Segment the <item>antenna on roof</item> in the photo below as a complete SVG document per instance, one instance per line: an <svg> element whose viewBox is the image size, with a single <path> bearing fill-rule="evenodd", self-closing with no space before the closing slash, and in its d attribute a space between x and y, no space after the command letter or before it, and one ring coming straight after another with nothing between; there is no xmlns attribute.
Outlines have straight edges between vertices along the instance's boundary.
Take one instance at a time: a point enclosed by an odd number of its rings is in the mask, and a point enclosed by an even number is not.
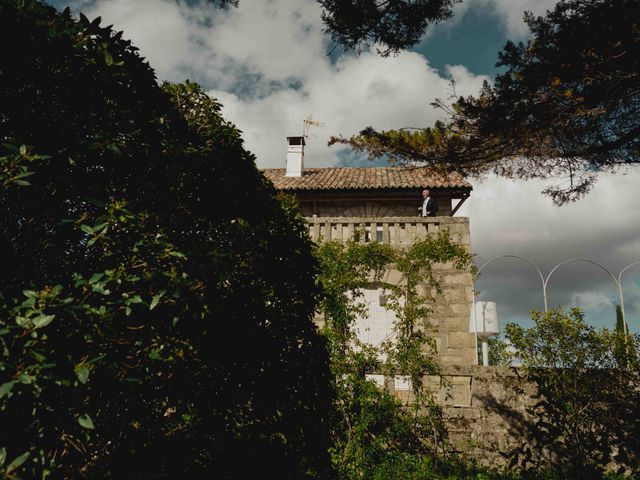
<svg viewBox="0 0 640 480"><path fill-rule="evenodd" d="M308 138L309 138L310 134L311 127L313 126L322 128L326 126L326 123L313 120L312 118L312 114L310 114L307 118L303 120L303 137Z"/></svg>

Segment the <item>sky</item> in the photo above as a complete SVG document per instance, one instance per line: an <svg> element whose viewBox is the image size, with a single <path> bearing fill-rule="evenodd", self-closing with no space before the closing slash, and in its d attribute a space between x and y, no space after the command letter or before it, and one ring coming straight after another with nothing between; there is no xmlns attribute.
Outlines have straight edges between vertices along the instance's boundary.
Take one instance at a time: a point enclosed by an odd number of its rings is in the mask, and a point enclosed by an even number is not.
<svg viewBox="0 0 640 480"><path fill-rule="evenodd" d="M373 49L357 55L334 51L322 30L321 11L315 0L240 0L239 8L222 10L203 0L58 0L49 2L61 9L68 5L92 19L100 15L104 24L112 24L134 43L156 71L159 80L196 81L223 104L223 114L240 128L247 148L256 155L258 168L285 167L286 136L302 134L303 120L310 115L324 126L312 128L305 152L306 167L369 166L369 162L344 147L327 147L330 135L352 135L368 126L380 129L429 126L443 114L429 105L436 99L448 99L453 93L450 80L455 80L455 95L476 94L484 81L492 81L499 50L507 40L526 41L528 31L521 18L525 9L542 15L556 0L466 0L455 7L454 18L429 28L421 42L410 51L382 59ZM617 278L620 269L640 259L640 211L637 207L640 170L631 170L614 175L603 174L587 198L560 208L540 193L549 184L562 183L562 179L522 182L493 177L470 180L475 190L457 215L470 217L472 248L478 266L499 255L514 254L530 259L546 275L558 263L577 256L601 263ZM600 267L584 262L571 262L558 268L548 283L549 307L582 307L590 324L611 327L615 324L615 303L619 303L617 285ZM523 261L509 258L490 263L482 272L476 286L480 300L496 300L501 324L512 321L529 327L529 308L542 308L542 286L536 270ZM640 265L626 271L622 281L627 322L631 331L640 332Z"/></svg>

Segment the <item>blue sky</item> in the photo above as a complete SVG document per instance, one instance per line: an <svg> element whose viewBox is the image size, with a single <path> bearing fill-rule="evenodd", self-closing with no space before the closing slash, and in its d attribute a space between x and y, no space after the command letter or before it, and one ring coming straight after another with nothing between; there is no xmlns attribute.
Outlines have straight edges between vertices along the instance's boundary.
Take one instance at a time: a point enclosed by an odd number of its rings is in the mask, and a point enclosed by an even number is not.
<svg viewBox="0 0 640 480"><path fill-rule="evenodd" d="M458 64L463 65L471 72L476 74L493 75L497 72L495 65L498 59L498 54L508 39L508 31L494 9L476 8L463 12L456 21L454 27L443 24L436 25L431 33L413 49L428 58L430 65L442 71L446 65Z"/></svg>
<svg viewBox="0 0 640 480"><path fill-rule="evenodd" d="M69 3L74 11L82 10L90 19L101 15L105 24L113 24L137 45L162 80L181 81L187 78L198 82L223 103L223 113L241 129L247 146L256 156L259 167L279 167L285 165L285 136L302 133L302 120L310 114L327 125L314 129L306 147L305 162L308 166L366 165L366 161L346 149L326 147L326 139L333 134L352 135L368 125L380 129L429 125L443 114L429 106L433 100L450 96L450 80L455 78L457 94L472 95L496 74L497 53L508 39L525 41L528 33L521 16L525 9L541 15L556 0L466 0L455 8L455 18L431 28L414 50L383 59L373 51L326 56L331 47L323 34L319 6L312 0L240 0L240 8L221 11L207 2L167 0L58 0L52 3L60 9ZM490 176L472 180L475 192L458 213L470 217L472 245L478 264L495 256L514 253L534 260L545 274L556 264L570 257L587 257L602 263L614 273L640 258L638 171L630 170L617 175L603 175L588 198L560 209L539 193L550 183L563 183L565 179L531 182L515 182ZM560 268L549 284L549 306L580 306L586 309L588 320L599 326L613 326L618 292L610 278L593 266L576 263ZM528 308L543 306L540 281L533 269L524 263L506 259L487 267L477 284L481 299L497 301L501 322L514 321L527 324ZM628 324L633 331L640 332L640 266L623 277Z"/></svg>

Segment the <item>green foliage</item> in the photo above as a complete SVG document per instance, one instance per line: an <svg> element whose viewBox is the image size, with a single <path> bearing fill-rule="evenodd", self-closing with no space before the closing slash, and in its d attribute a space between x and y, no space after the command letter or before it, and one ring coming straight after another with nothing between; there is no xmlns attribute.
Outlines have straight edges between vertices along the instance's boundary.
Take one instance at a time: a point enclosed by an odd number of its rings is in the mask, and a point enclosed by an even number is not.
<svg viewBox="0 0 640 480"><path fill-rule="evenodd" d="M636 352L633 347L633 337L626 334L626 328L621 306L616 304L616 322L615 331L617 335L616 338L616 356L619 366L625 368L630 357L633 362L637 362L638 360Z"/></svg>
<svg viewBox="0 0 640 480"><path fill-rule="evenodd" d="M333 41L346 50L355 50L359 52L373 45L377 46L379 54L386 56L417 44L430 24L434 24L452 17L452 7L462 0L400 0L389 2L382 2L374 0L317 0L323 9L322 18Z"/></svg>
<svg viewBox="0 0 640 480"><path fill-rule="evenodd" d="M395 249L386 244L357 242L357 238L346 243L330 242L321 244L315 252L321 266L318 280L323 292L319 306L325 322L323 332L328 340L332 371L335 381L337 418L333 431L332 461L339 477L346 479L375 478L405 478L399 472L416 470L414 463L428 462L442 452L446 433L441 409L423 383L423 375L439 373L435 352L435 345L429 333L428 321L433 290L440 291L433 266L451 261L459 269L469 268L471 256L460 246L451 243L445 232L438 237L416 242L407 250ZM402 285L383 284L388 307L397 315L393 338L376 347L359 342L353 327L357 317L366 314L366 307L361 300L363 287L372 284L379 285L387 268L394 268L405 277ZM404 406L388 392L365 379L366 373L381 373L387 375L406 375L411 378L413 400ZM399 476L387 477L389 468L395 470Z"/></svg>
<svg viewBox="0 0 640 480"><path fill-rule="evenodd" d="M567 313L557 309L547 313L533 312L534 327L528 330L510 323L506 328L507 336L513 344L522 363L525 378L535 385L537 402L529 411L534 420L526 433L531 440L514 454L513 461L523 468L535 470L542 467L539 453L548 452L547 467L563 478L603 478L610 462L614 461L630 474L640 472L640 443L640 365L637 361L640 338L634 336L629 338L629 351L624 362L620 362L620 332L613 332L605 329L597 330L584 322L584 316L580 310L574 309Z"/></svg>
<svg viewBox="0 0 640 480"><path fill-rule="evenodd" d="M624 320L621 306L620 305L616 305L616 322L615 331L619 333L625 333L626 329L624 324Z"/></svg>
<svg viewBox="0 0 640 480"><path fill-rule="evenodd" d="M489 353L489 366L510 366L512 363L512 355L509 349L509 344L498 337L489 337L488 341ZM482 342L479 336L477 341L478 355L478 364L482 366Z"/></svg>
<svg viewBox="0 0 640 480"><path fill-rule="evenodd" d="M326 345L311 321L318 291L313 279L317 270L304 224L291 204L280 203L272 186L256 169L253 156L243 148L240 132L222 117L219 104L206 96L196 84L158 86L153 71L121 33L81 16L79 21L39 2L0 1L0 233L0 477L13 478L251 478L255 472L280 478L324 478L329 470L328 435L332 398ZM251 462L235 462L239 455Z"/></svg>
<svg viewBox="0 0 640 480"><path fill-rule="evenodd" d="M375 158L385 155L396 161L424 164L477 175L490 171L511 178L529 179L533 178L568 177L569 181L561 187L549 187L545 191L558 205L576 199L589 192L600 171L614 171L622 165L637 163L640 144L639 108L640 56L639 28L640 4L635 0L562 0L542 18L527 13L524 17L532 35L526 44L508 42L500 54L499 65L507 70L496 76L493 86L486 83L478 96L456 98L452 104L439 100L433 105L444 110L449 120L415 131L394 130L378 132L369 127L350 139L336 137L330 143L344 143Z"/></svg>

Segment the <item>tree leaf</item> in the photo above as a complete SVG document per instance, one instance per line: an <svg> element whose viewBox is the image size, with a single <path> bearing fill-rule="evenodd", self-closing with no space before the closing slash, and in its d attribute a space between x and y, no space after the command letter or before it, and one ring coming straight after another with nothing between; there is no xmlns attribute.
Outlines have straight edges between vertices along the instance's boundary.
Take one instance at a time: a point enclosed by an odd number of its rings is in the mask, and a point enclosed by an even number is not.
<svg viewBox="0 0 640 480"><path fill-rule="evenodd" d="M88 380L90 371L89 368L84 365L79 366L81 367L76 367L76 374L78 379L82 384L86 384Z"/></svg>
<svg viewBox="0 0 640 480"><path fill-rule="evenodd" d="M132 297L131 297L129 301L132 304L142 303L143 301L140 295L136 295Z"/></svg>
<svg viewBox="0 0 640 480"><path fill-rule="evenodd" d="M149 310L153 310L157 305L159 302L159 301L163 295L164 294L161 293L154 295L150 304Z"/></svg>
<svg viewBox="0 0 640 480"><path fill-rule="evenodd" d="M0 447L0 467L3 465L6 460L6 450L3 446L1 449Z"/></svg>
<svg viewBox="0 0 640 480"><path fill-rule="evenodd" d="M89 285L96 283L99 280L104 276L104 273L96 273L92 275L92 276L89 280Z"/></svg>
<svg viewBox="0 0 640 480"><path fill-rule="evenodd" d="M16 382L15 381L11 381L0 385L0 398L4 397L4 396L9 394L11 391Z"/></svg>
<svg viewBox="0 0 640 480"><path fill-rule="evenodd" d="M28 318L20 316L17 316L16 319L16 324L23 328L28 328L31 324L30 320Z"/></svg>
<svg viewBox="0 0 640 480"><path fill-rule="evenodd" d="M52 322L52 321L55 317L55 315L48 315L42 314L40 315L34 319L32 321L34 328L41 328L46 326Z"/></svg>
<svg viewBox="0 0 640 480"><path fill-rule="evenodd" d="M17 381L18 381L23 384L33 384L34 381L36 377L27 373L23 373L18 377Z"/></svg>
<svg viewBox="0 0 640 480"><path fill-rule="evenodd" d="M13 460L7 467L6 471L7 473L11 473L12 472L18 468L26 461L30 454L31 453L27 451Z"/></svg>
<svg viewBox="0 0 640 480"><path fill-rule="evenodd" d="M85 414L78 417L78 423L84 428L93 430L95 428L93 422L91 418L88 414Z"/></svg>

